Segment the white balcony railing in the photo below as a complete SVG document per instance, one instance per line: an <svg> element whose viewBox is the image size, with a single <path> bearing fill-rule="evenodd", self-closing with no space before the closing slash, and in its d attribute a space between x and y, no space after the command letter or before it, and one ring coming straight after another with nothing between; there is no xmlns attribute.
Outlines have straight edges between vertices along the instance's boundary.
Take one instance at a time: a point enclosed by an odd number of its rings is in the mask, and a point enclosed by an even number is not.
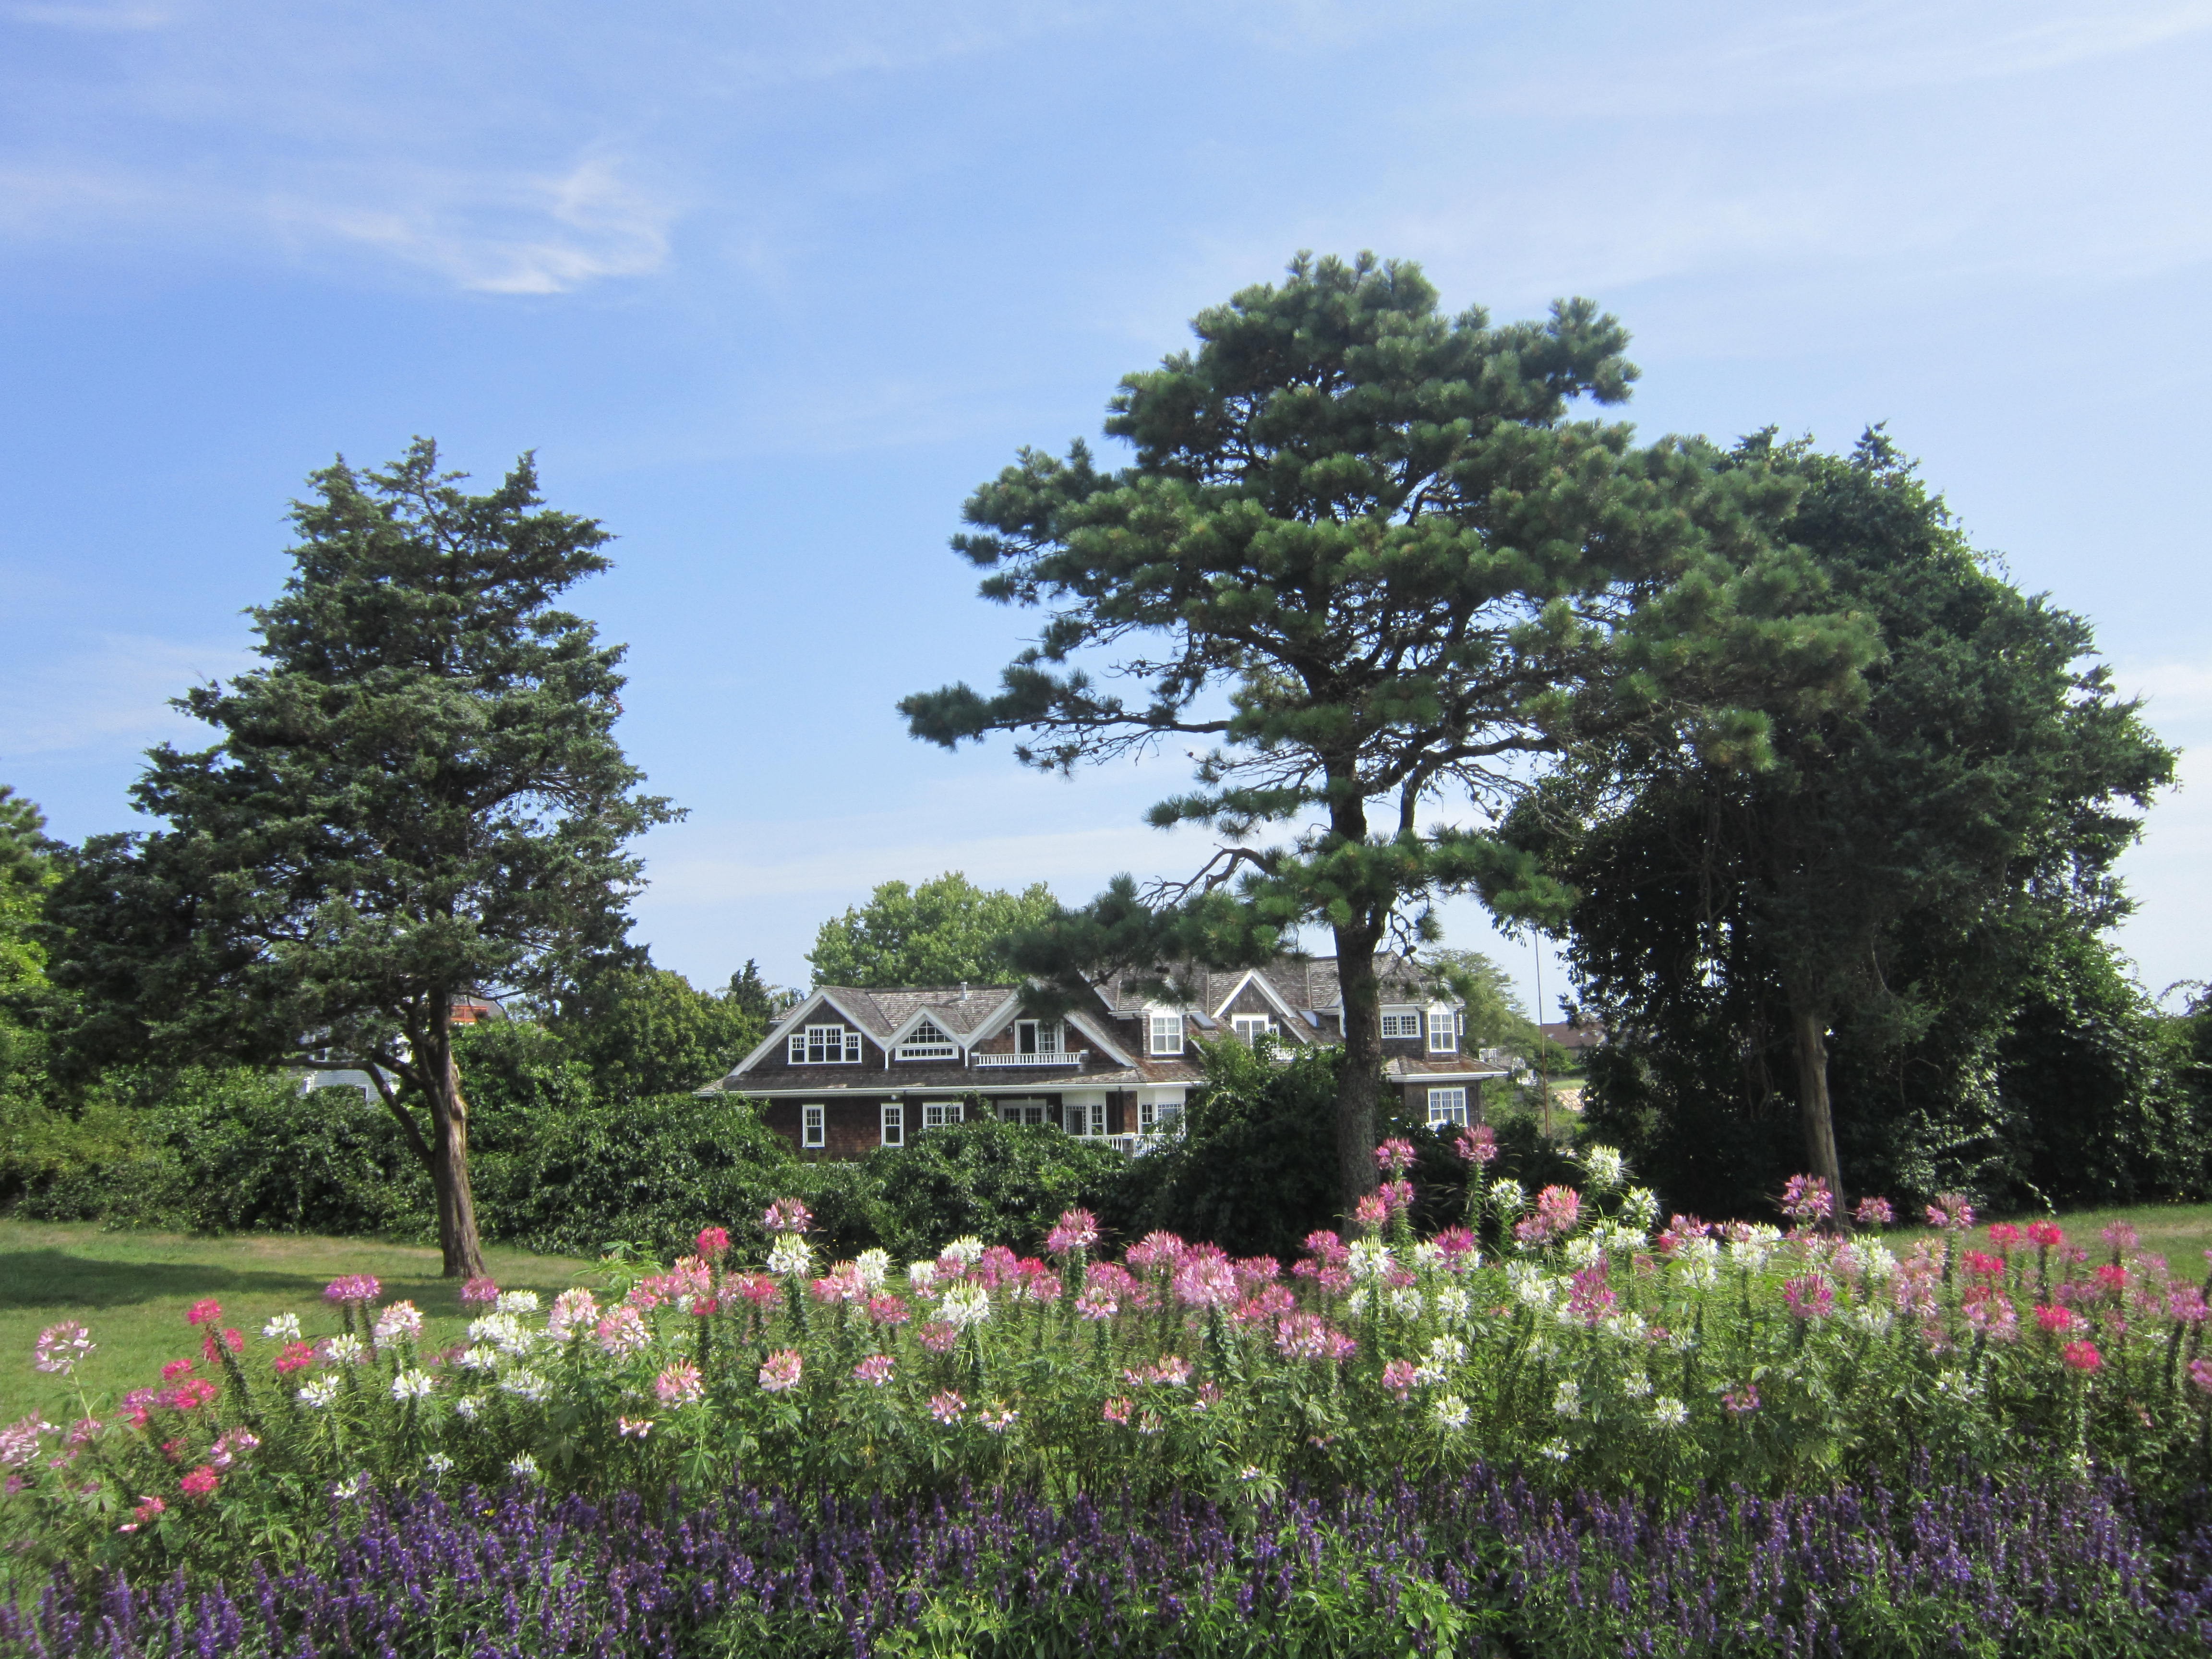
<svg viewBox="0 0 2212 1659"><path fill-rule="evenodd" d="M1087 1057L1087 1051L1078 1049L1036 1053L971 1053L969 1059L975 1066L1082 1066Z"/></svg>

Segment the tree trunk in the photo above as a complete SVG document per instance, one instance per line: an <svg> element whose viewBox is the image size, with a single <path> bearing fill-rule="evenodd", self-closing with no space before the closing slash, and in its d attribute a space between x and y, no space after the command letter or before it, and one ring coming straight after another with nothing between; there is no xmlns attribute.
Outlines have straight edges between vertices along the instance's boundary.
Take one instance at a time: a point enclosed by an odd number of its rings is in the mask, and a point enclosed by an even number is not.
<svg viewBox="0 0 2212 1659"><path fill-rule="evenodd" d="M1846 1203L1835 1140L1828 1084L1828 1058L1826 1042L1826 1020L1806 999L1793 994L1790 1016L1808 1172L1825 1180L1833 1198L1836 1216L1840 1218Z"/></svg>
<svg viewBox="0 0 2212 1659"><path fill-rule="evenodd" d="M1380 1182L1376 1162L1376 1115L1382 1058L1380 1044L1380 992L1373 957L1380 930L1365 926L1340 926L1334 929L1345 1048L1336 1097L1336 1139L1344 1214L1348 1220L1361 1197L1376 1191Z"/></svg>
<svg viewBox="0 0 2212 1659"><path fill-rule="evenodd" d="M439 1236L445 1277L466 1279L483 1276L485 1268L467 1168L467 1107L453 1050L450 1028L442 1023L430 1041L434 1048L422 1068L432 1109L433 1127L430 1170L437 1206Z"/></svg>

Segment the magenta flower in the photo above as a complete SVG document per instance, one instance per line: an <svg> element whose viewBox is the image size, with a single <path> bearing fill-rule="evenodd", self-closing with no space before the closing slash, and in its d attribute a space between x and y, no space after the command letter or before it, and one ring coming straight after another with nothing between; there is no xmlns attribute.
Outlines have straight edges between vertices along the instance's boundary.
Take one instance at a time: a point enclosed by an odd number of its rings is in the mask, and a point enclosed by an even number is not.
<svg viewBox="0 0 2212 1659"><path fill-rule="evenodd" d="M731 1243L730 1236L726 1229L717 1226L709 1226L702 1230L696 1237L696 1243L698 1255L709 1261L718 1261L728 1252Z"/></svg>
<svg viewBox="0 0 2212 1659"><path fill-rule="evenodd" d="M769 1394L787 1392L798 1385L801 1378L803 1368L802 1356L795 1350L785 1349L770 1355L759 1369L758 1376L761 1388Z"/></svg>
<svg viewBox="0 0 2212 1659"><path fill-rule="evenodd" d="M637 1309L626 1305L613 1309L596 1324L594 1335L602 1351L617 1358L627 1358L649 1346L652 1339Z"/></svg>
<svg viewBox="0 0 2212 1659"><path fill-rule="evenodd" d="M853 1375L857 1380L878 1387L887 1384L893 1377L895 1369L893 1358L888 1355L878 1353L866 1358L854 1366Z"/></svg>
<svg viewBox="0 0 2212 1659"><path fill-rule="evenodd" d="M1486 1167L1494 1162L1499 1153L1495 1131L1489 1125L1478 1125L1470 1131L1462 1132L1456 1139L1455 1150L1463 1160Z"/></svg>
<svg viewBox="0 0 2212 1659"><path fill-rule="evenodd" d="M2124 1220L2116 1220L2101 1230L2100 1237L2116 1251L2124 1254L2133 1253L2139 1243L2139 1236L2133 1225Z"/></svg>
<svg viewBox="0 0 2212 1659"><path fill-rule="evenodd" d="M1448 1270L1456 1273L1464 1271L1470 1264L1477 1248L1477 1240L1467 1227L1456 1225L1446 1229L1437 1236L1434 1241Z"/></svg>
<svg viewBox="0 0 2212 1659"><path fill-rule="evenodd" d="M1389 1213L1395 1215L1402 1214L1410 1210L1414 1200L1414 1188L1410 1182L1401 1179L1382 1184L1378 1193Z"/></svg>
<svg viewBox="0 0 2212 1659"><path fill-rule="evenodd" d="M924 1322L916 1328L916 1337L930 1352L941 1354L951 1352L957 1341L958 1329L951 1324L938 1319Z"/></svg>
<svg viewBox="0 0 2212 1659"><path fill-rule="evenodd" d="M220 1319L222 1311L220 1302L210 1297L194 1304L186 1315L188 1326L196 1327L203 1323L211 1323Z"/></svg>
<svg viewBox="0 0 2212 1659"><path fill-rule="evenodd" d="M2190 1362L2187 1372L2188 1380L2195 1388L2212 1397L2212 1358L2199 1358Z"/></svg>
<svg viewBox="0 0 2212 1659"><path fill-rule="evenodd" d="M1834 1197L1824 1178L1799 1174L1792 1176L1786 1182L1780 1206L1785 1215L1803 1225L1827 1219L1834 1212Z"/></svg>
<svg viewBox="0 0 2212 1659"><path fill-rule="evenodd" d="M949 1426L957 1422L964 1414L966 1404L962 1395L954 1391L944 1391L933 1395L928 1403L929 1414L940 1425Z"/></svg>
<svg viewBox="0 0 2212 1659"><path fill-rule="evenodd" d="M465 1305L492 1304L496 1303L500 1291L495 1281L485 1275L467 1279L460 1290L460 1299Z"/></svg>
<svg viewBox="0 0 2212 1659"><path fill-rule="evenodd" d="M1893 1207L1886 1198L1870 1196L1862 1200L1854 1212L1854 1219L1862 1226L1887 1226L1894 1224L1895 1218Z"/></svg>
<svg viewBox="0 0 2212 1659"><path fill-rule="evenodd" d="M219 1476L211 1467L204 1465L189 1472L180 1479L179 1488L183 1494L196 1500L204 1501L215 1493L219 1485Z"/></svg>
<svg viewBox="0 0 2212 1659"><path fill-rule="evenodd" d="M1382 1378L1382 1386L1402 1402L1407 1399L1414 1382L1416 1368L1408 1361L1395 1359L1385 1365Z"/></svg>
<svg viewBox="0 0 2212 1659"><path fill-rule="evenodd" d="M1761 1402L1756 1382L1747 1382L1734 1389L1724 1391L1721 1397L1723 1407L1732 1417L1741 1418L1755 1413L1760 1408Z"/></svg>
<svg viewBox="0 0 2212 1659"><path fill-rule="evenodd" d="M1395 1176L1401 1176L1415 1163L1416 1152L1411 1143L1401 1138L1393 1138L1385 1140L1374 1150L1378 1170Z"/></svg>
<svg viewBox="0 0 2212 1659"><path fill-rule="evenodd" d="M1097 1218L1086 1209L1072 1208L1064 1212L1045 1241L1046 1252L1057 1257L1076 1250L1091 1249L1097 1243L1099 1234Z"/></svg>
<svg viewBox="0 0 2212 1659"><path fill-rule="evenodd" d="M656 1376L654 1385L655 1396L665 1406L680 1406L698 1401L703 1398L703 1380L698 1367L690 1362L679 1360L668 1364Z"/></svg>
<svg viewBox="0 0 2212 1659"><path fill-rule="evenodd" d="M1332 1231L1322 1230L1309 1234L1303 1243L1303 1248L1325 1265L1340 1264L1348 1258L1348 1248L1338 1234Z"/></svg>
<svg viewBox="0 0 2212 1659"><path fill-rule="evenodd" d="M1356 1203L1353 1219L1358 1225L1370 1230L1379 1229L1387 1224L1389 1212L1387 1202L1378 1192L1361 1196Z"/></svg>
<svg viewBox="0 0 2212 1659"><path fill-rule="evenodd" d="M2100 1352L2093 1341L2083 1340L2068 1343L2062 1352L2062 1359L2068 1367L2084 1375L2092 1374L2101 1369L2104 1362Z"/></svg>
<svg viewBox="0 0 2212 1659"><path fill-rule="evenodd" d="M1205 1308L1227 1307L1237 1301L1237 1286L1234 1270L1223 1256L1193 1252L1182 1261L1174 1274L1173 1287L1176 1296L1184 1305Z"/></svg>
<svg viewBox="0 0 2212 1659"><path fill-rule="evenodd" d="M2054 1222L2039 1221L2030 1224L2026 1231L2028 1240L2040 1249L2046 1249L2062 1245L2065 1237L2063 1228Z"/></svg>
<svg viewBox="0 0 2212 1659"><path fill-rule="evenodd" d="M1105 1401L1102 1414L1103 1420L1125 1425L1128 1423L1133 1408L1133 1401L1125 1398L1115 1398Z"/></svg>
<svg viewBox="0 0 2212 1659"><path fill-rule="evenodd" d="M1957 1193L1937 1194L1935 1203L1926 1206L1925 1212L1929 1226L1952 1231L1963 1231L1972 1227L1975 1219L1975 1212L1972 1206L1964 1195Z"/></svg>
<svg viewBox="0 0 2212 1659"><path fill-rule="evenodd" d="M2011 1302L1989 1287L1982 1286L1968 1291L1963 1311L1969 1324L1990 1340L2005 1344L2015 1340L2019 1334L2018 1311Z"/></svg>
<svg viewBox="0 0 2212 1659"><path fill-rule="evenodd" d="M1540 1244L1572 1231L1579 1219L1580 1200L1578 1193L1573 1188L1559 1185L1547 1186L1538 1195L1534 1213L1515 1225L1515 1237L1525 1243Z"/></svg>
<svg viewBox="0 0 2212 1659"><path fill-rule="evenodd" d="M331 1282L324 1291L327 1299L335 1303L367 1303L374 1301L380 1292L380 1283L373 1274L356 1274L342 1277Z"/></svg>
<svg viewBox="0 0 2212 1659"><path fill-rule="evenodd" d="M1142 1272L1158 1267L1172 1268L1180 1261L1188 1248L1180 1237L1170 1232L1155 1230L1126 1252L1125 1260L1128 1267Z"/></svg>
<svg viewBox="0 0 2212 1659"><path fill-rule="evenodd" d="M1612 1312L1618 1304L1618 1295L1608 1287L1609 1264L1602 1258L1571 1275L1567 1313L1594 1328Z"/></svg>
<svg viewBox="0 0 2212 1659"><path fill-rule="evenodd" d="M885 1292L869 1297L867 1308L871 1321L879 1325L894 1326L905 1323L911 1318L911 1312L904 1301L895 1294Z"/></svg>
<svg viewBox="0 0 2212 1659"><path fill-rule="evenodd" d="M811 1224L812 1218L804 1203L797 1198L783 1198L774 1201L764 1214L763 1225L769 1232L794 1234L805 1231Z"/></svg>

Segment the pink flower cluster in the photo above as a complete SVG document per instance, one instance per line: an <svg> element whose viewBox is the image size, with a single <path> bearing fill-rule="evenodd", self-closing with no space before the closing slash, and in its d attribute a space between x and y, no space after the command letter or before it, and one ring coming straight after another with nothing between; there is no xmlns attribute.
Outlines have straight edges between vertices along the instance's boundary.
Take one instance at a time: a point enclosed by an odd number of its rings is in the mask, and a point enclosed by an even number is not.
<svg viewBox="0 0 2212 1659"><path fill-rule="evenodd" d="M1784 1214L1802 1225L1814 1224L1829 1219L1835 1212L1835 1199L1825 1178L1798 1174L1789 1177L1779 1205Z"/></svg>
<svg viewBox="0 0 2212 1659"><path fill-rule="evenodd" d="M1534 1213L1519 1222L1514 1229L1516 1237L1526 1244L1540 1244L1571 1232L1580 1219L1581 1195L1573 1188L1556 1184L1547 1187L1539 1194Z"/></svg>
<svg viewBox="0 0 2212 1659"><path fill-rule="evenodd" d="M1382 1142L1374 1150L1378 1170L1395 1177L1402 1176L1414 1164L1417 1153L1411 1143L1401 1138L1392 1138Z"/></svg>
<svg viewBox="0 0 2212 1659"><path fill-rule="evenodd" d="M1055 1257L1094 1247L1100 1235L1097 1217L1086 1209L1072 1208L1064 1212L1045 1241L1046 1252Z"/></svg>
<svg viewBox="0 0 2212 1659"><path fill-rule="evenodd" d="M325 1287L325 1297L334 1304L365 1304L374 1301L380 1293L380 1283L373 1274L354 1274L342 1277L332 1281Z"/></svg>
<svg viewBox="0 0 2212 1659"><path fill-rule="evenodd" d="M768 1231L780 1234L804 1232L811 1225L812 1217L804 1203L796 1198L782 1198L774 1201L764 1214L763 1224Z"/></svg>

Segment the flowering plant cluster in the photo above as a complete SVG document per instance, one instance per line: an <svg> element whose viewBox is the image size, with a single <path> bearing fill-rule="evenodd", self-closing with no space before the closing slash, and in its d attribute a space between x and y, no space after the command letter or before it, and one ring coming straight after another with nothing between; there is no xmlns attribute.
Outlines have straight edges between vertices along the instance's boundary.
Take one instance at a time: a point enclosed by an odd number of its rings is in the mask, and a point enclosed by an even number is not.
<svg viewBox="0 0 2212 1659"><path fill-rule="evenodd" d="M349 1501L382 1491L542 1482L585 1492L719 1491L732 1478L830 1491L923 1492L1014 1480L1059 1491L1274 1492L1299 1481L1331 1490L1506 1464L1552 1486L1682 1496L1723 1481L1772 1492L1840 1474L1892 1476L1930 1456L2002 1468L2106 1473L2168 1487L2212 1468L2212 1356L2203 1352L2207 1288L2111 1228L2094 1249L2047 1223L1978 1230L1968 1206L1947 1200L1937 1234L1900 1256L1875 1235L1841 1233L1818 1182L1794 1182L1784 1202L1793 1228L1669 1219L1607 1148L1583 1154L1584 1181L1531 1194L1489 1174L1474 1137L1468 1224L1417 1240L1390 1187L1354 1237L1316 1231L1289 1265L1154 1232L1109 1258L1092 1217L1070 1211L1035 1258L971 1237L900 1268L880 1252L817 1261L804 1205L780 1200L764 1219L775 1241L763 1264L732 1261L726 1231L708 1228L695 1254L654 1272L610 1264L606 1283L552 1297L471 1281L466 1341L432 1350L419 1311L361 1274L333 1282L318 1316L282 1315L247 1337L203 1303L179 1334L199 1343L106 1412L80 1396L65 1427L35 1415L0 1431L1 1524L28 1545L99 1537L109 1551L217 1538L232 1508ZM39 1368L69 1378L94 1339L71 1322L39 1338ZM1403 1154L1386 1143L1377 1158L1397 1185Z"/></svg>

